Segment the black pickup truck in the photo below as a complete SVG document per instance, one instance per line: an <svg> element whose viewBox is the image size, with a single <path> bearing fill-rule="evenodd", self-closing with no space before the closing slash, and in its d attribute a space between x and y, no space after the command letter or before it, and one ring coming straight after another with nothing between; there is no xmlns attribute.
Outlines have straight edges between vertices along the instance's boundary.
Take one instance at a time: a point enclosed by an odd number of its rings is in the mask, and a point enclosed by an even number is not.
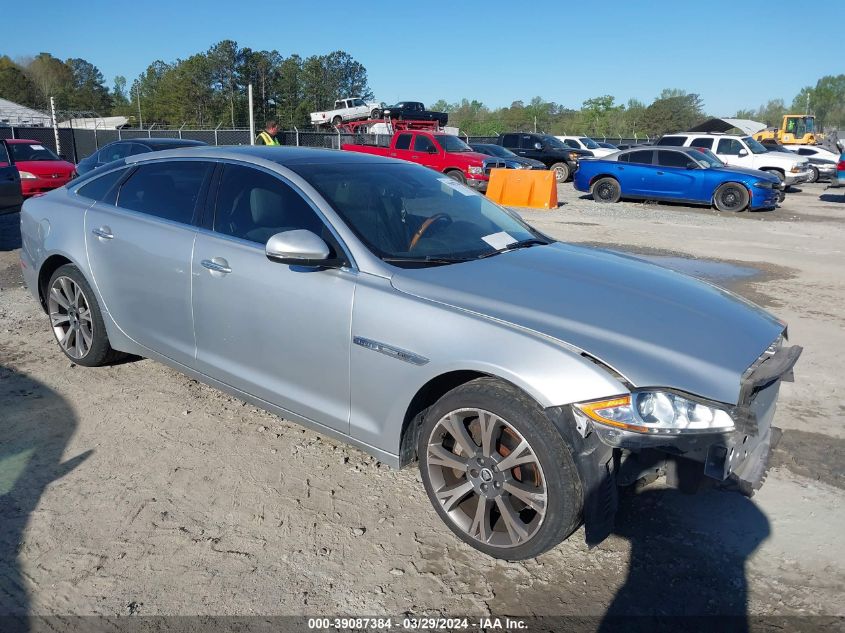
<svg viewBox="0 0 845 633"><path fill-rule="evenodd" d="M383 117L402 120L435 121L441 126L446 126L448 119L448 114L444 112L427 111L422 102L403 101L387 107L383 111Z"/></svg>
<svg viewBox="0 0 845 633"><path fill-rule="evenodd" d="M592 157L593 153L588 150L577 149L568 146L558 139L551 135L534 133L506 133L496 138L496 144L501 145L522 157L542 161L549 169L554 170L557 182L564 182L570 179L578 167L578 161L583 158Z"/></svg>

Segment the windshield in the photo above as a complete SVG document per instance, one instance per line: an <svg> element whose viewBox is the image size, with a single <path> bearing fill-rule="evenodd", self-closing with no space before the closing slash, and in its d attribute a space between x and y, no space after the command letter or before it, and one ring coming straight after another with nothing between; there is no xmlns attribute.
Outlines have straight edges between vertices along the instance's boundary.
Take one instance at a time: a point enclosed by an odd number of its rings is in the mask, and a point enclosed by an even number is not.
<svg viewBox="0 0 845 633"><path fill-rule="evenodd" d="M465 142L456 136L447 134L438 134L433 136L446 152L469 152L474 151Z"/></svg>
<svg viewBox="0 0 845 633"><path fill-rule="evenodd" d="M705 148L696 147L694 148L690 148L696 151L696 160L705 168L725 167L725 163L723 162L714 154L710 150Z"/></svg>
<svg viewBox="0 0 845 633"><path fill-rule="evenodd" d="M544 135L540 138L542 138L544 143L553 148L557 149L568 150L573 149L567 145L560 140L553 136L549 135Z"/></svg>
<svg viewBox="0 0 845 633"><path fill-rule="evenodd" d="M36 161L48 161L61 160L55 153L41 144L9 143L8 145L15 162Z"/></svg>
<svg viewBox="0 0 845 633"><path fill-rule="evenodd" d="M587 149L597 149L601 147L597 142L592 139L588 137L580 137L579 139Z"/></svg>
<svg viewBox="0 0 845 633"><path fill-rule="evenodd" d="M743 140L749 148L752 153L757 154L763 154L768 152L765 146L760 143L751 137L743 137L742 141Z"/></svg>
<svg viewBox="0 0 845 633"><path fill-rule="evenodd" d="M518 242L543 238L516 216L448 177L420 166L408 164L294 164L288 166L314 186L364 244L381 259L400 266L450 263L487 256Z"/></svg>

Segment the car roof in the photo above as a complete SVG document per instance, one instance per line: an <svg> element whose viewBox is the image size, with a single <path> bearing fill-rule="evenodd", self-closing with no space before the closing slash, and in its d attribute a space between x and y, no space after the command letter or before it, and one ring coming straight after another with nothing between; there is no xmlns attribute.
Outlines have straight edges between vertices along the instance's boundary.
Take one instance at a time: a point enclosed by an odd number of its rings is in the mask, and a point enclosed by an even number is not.
<svg viewBox="0 0 845 633"><path fill-rule="evenodd" d="M166 158L200 158L242 160L252 158L274 162L281 165L306 164L339 164L348 163L393 164L395 159L360 152L301 147L273 146L211 146L207 145L186 147L131 156L125 159L127 164L131 164Z"/></svg>
<svg viewBox="0 0 845 633"><path fill-rule="evenodd" d="M152 148L152 147L163 146L174 146L178 145L187 146L203 146L207 144L199 140L172 138L155 138L137 138L121 139L116 142L132 142L142 144Z"/></svg>
<svg viewBox="0 0 845 633"><path fill-rule="evenodd" d="M730 134L718 133L696 132L676 132L678 133L665 134L664 137L685 136L714 137L712 138L745 138L751 135L746 134Z"/></svg>

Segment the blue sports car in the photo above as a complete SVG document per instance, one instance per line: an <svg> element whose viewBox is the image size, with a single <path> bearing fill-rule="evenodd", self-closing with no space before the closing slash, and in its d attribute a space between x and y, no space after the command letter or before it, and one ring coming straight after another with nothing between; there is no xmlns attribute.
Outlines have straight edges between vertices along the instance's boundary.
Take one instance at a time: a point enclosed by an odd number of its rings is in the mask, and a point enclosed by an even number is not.
<svg viewBox="0 0 845 633"><path fill-rule="evenodd" d="M623 198L676 201L694 204L713 205L721 211L735 212L775 207L783 198L783 186L777 177L758 170L727 166L708 150L701 148L672 147L642 148L624 150L601 159L582 160L574 178L574 185L577 190L590 193L595 200L601 202L616 202Z"/></svg>

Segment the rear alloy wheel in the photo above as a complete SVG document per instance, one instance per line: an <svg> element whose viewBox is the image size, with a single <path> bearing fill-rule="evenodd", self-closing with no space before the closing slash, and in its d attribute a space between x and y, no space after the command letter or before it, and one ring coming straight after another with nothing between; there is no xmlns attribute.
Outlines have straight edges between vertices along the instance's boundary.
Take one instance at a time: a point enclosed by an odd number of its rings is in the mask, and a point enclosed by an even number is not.
<svg viewBox="0 0 845 633"><path fill-rule="evenodd" d="M108 339L101 313L91 288L81 273L75 266L68 264L57 269L47 284L47 307L52 329L61 350L74 363L85 366L99 366L117 359L122 355L111 348Z"/></svg>
<svg viewBox="0 0 845 633"><path fill-rule="evenodd" d="M812 183L816 183L819 179L819 172L817 168L813 166L809 167L810 174L808 178L807 182Z"/></svg>
<svg viewBox="0 0 845 633"><path fill-rule="evenodd" d="M481 378L458 387L441 398L425 415L418 448L423 483L437 513L457 536L475 548L497 558L516 560L534 557L553 547L572 533L579 523L583 504L581 483L570 452L560 435L536 403L516 388L491 378Z"/></svg>
<svg viewBox="0 0 845 633"><path fill-rule="evenodd" d="M567 163L563 162L559 162L552 165L550 168L555 174L556 181L560 183L565 182L569 179L571 171Z"/></svg>
<svg viewBox="0 0 845 633"><path fill-rule="evenodd" d="M609 203L615 203L619 201L621 197L621 188L618 182L614 178L608 177L597 180L592 187L591 194L594 200L598 202Z"/></svg>
<svg viewBox="0 0 845 633"><path fill-rule="evenodd" d="M748 191L741 185L734 183L725 183L718 188L714 195L714 203L718 210L724 212L739 212L745 210L748 206L750 198Z"/></svg>

